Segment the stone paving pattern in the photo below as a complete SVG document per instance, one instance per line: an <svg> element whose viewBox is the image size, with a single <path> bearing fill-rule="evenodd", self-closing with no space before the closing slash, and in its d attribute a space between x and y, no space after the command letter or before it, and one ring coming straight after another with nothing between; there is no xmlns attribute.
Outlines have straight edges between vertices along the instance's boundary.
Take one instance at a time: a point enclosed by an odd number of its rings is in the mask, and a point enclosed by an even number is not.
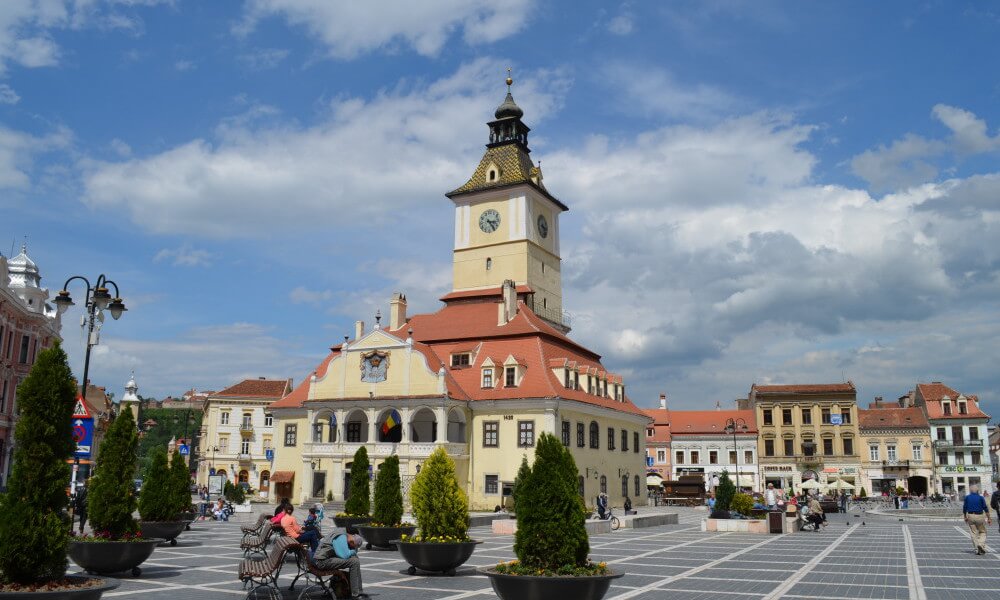
<svg viewBox="0 0 1000 600"><path fill-rule="evenodd" d="M996 523L990 531L991 546L986 556L974 556L968 531L959 520L951 523L860 523L860 519L833 515L826 530L778 536L701 532L699 523L705 512L700 509L671 509L681 513L681 524L636 530L626 529L591 537L591 555L627 572L613 583L606 599L740 600L790 598L865 598L918 600L1000 598L1000 559ZM178 539L178 547L161 546L144 565L141 577L121 576L122 586L104 597L141 598L145 600L243 598L248 592L236 578L237 565L241 559L239 523L197 522ZM476 573L475 568L513 559L512 536L496 536L484 527L472 529L473 537L484 541L456 577L407 575L406 564L395 551L361 551L365 591L375 600L416 600L494 597L488 579ZM286 590L295 572L294 562L288 562L281 577L284 598L296 598L305 586L300 582L293 593Z"/></svg>

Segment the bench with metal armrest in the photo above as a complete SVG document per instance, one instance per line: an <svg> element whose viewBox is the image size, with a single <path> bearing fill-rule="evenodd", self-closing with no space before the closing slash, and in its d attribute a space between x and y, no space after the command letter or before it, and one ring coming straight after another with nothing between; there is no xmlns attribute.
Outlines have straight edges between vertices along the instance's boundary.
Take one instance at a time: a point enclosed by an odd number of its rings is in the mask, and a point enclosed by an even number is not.
<svg viewBox="0 0 1000 600"><path fill-rule="evenodd" d="M241 542L240 549L244 551L244 555L246 556L252 553L263 552L274 537L284 537L284 531L280 526L276 526L272 524L263 525L261 533L245 536Z"/></svg>
<svg viewBox="0 0 1000 600"><path fill-rule="evenodd" d="M251 585L255 588L265 586L278 589L277 580L284 562L285 557L287 552L296 552L302 545L292 538L285 536L278 539L263 560L245 559L240 562L238 570L238 577L245 585Z"/></svg>
<svg viewBox="0 0 1000 600"><path fill-rule="evenodd" d="M307 582L313 581L300 595L300 599L312 600L322 598L334 599L350 597L350 585L349 572L341 569L322 569L312 560L306 547L301 545L296 551L296 556L298 572L288 589L292 591L299 578L303 578ZM338 589L341 593L337 593Z"/></svg>

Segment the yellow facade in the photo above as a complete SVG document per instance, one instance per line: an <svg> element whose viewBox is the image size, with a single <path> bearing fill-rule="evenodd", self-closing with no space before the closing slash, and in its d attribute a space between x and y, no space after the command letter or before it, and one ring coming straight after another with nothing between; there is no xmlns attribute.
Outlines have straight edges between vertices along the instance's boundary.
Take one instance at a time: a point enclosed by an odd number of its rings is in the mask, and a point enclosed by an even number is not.
<svg viewBox="0 0 1000 600"><path fill-rule="evenodd" d="M929 427L908 429L900 428L861 428L860 433L860 451L862 459L863 476L859 485L865 489L867 495L877 495L900 487L915 494L928 493L928 483L933 481L933 449L931 442ZM911 489L913 476L923 478L922 489Z"/></svg>
<svg viewBox="0 0 1000 600"><path fill-rule="evenodd" d="M208 485L209 472L214 469L217 474L223 474L233 483L245 482L262 498L270 498L270 476L273 471L272 463L267 457L267 450L273 449L275 421L268 407L277 398L259 399L209 396L205 404L199 449L199 466L196 479L199 486Z"/></svg>

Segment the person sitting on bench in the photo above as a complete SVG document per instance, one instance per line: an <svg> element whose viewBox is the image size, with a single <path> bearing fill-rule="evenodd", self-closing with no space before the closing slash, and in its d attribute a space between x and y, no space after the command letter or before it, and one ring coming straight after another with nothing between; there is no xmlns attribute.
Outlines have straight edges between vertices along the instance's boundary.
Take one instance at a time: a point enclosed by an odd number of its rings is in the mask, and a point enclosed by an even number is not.
<svg viewBox="0 0 1000 600"><path fill-rule="evenodd" d="M329 571L337 569L349 571L349 579L352 600L366 599L370 597L362 591L362 581L359 558L357 554L357 549L363 541L359 535L342 533L337 532L323 538L313 557L313 562L320 570Z"/></svg>

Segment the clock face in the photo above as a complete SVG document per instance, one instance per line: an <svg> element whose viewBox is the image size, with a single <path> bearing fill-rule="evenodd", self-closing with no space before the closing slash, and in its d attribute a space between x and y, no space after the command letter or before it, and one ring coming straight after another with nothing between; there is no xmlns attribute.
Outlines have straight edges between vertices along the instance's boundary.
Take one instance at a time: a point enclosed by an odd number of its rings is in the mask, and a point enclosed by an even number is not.
<svg viewBox="0 0 1000 600"><path fill-rule="evenodd" d="M542 238L546 238L548 233L548 224L546 219L544 215L540 215L537 220L537 226L539 234Z"/></svg>
<svg viewBox="0 0 1000 600"><path fill-rule="evenodd" d="M481 215L479 219L479 225L482 231L486 233L491 233L497 230L500 224L500 215L495 209L486 209Z"/></svg>

